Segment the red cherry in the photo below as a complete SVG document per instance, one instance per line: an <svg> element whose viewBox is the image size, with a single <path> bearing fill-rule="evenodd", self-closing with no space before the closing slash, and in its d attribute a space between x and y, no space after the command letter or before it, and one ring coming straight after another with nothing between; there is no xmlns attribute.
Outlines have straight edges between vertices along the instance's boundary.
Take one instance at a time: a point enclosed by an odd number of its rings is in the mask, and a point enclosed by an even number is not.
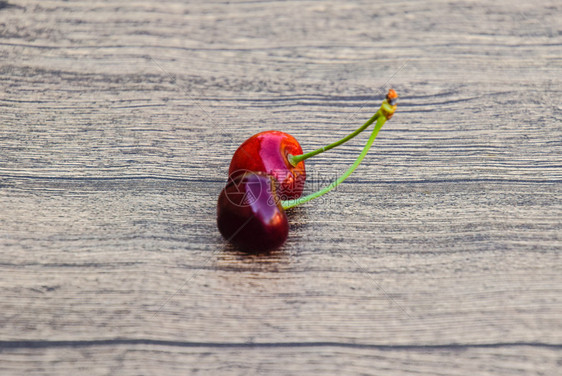
<svg viewBox="0 0 562 376"><path fill-rule="evenodd" d="M272 250L281 246L287 240L289 227L287 217L278 197L276 187L277 183L273 177L260 172L247 172L230 179L227 185L220 193L217 206L217 219L218 229L224 238L248 252L263 252Z"/></svg>
<svg viewBox="0 0 562 376"><path fill-rule="evenodd" d="M257 134L249 138L237 149L232 158L229 170L229 176L233 177L241 173L248 171L263 172L272 176L279 182L279 187L278 193L281 199L294 199L301 196L304 188L306 177L304 161L298 162L295 167L288 161L288 155L299 155L303 153L301 146L294 137L286 133L279 131L265 131Z"/></svg>
<svg viewBox="0 0 562 376"><path fill-rule="evenodd" d="M342 139L319 149L303 154L300 146L294 137L282 132L274 131L263 132L253 136L244 142L234 154L229 171L229 181L219 196L217 207L217 225L223 237L247 251L260 252L276 249L284 243L288 235L288 223L285 210L305 203L328 193L348 178L357 168L368 152L385 122L392 117L396 109L397 93L391 89L377 112L368 121L355 131ZM365 146L353 164L337 179L319 191L301 197L306 176L303 161L340 145L355 137L376 121L375 126Z"/></svg>

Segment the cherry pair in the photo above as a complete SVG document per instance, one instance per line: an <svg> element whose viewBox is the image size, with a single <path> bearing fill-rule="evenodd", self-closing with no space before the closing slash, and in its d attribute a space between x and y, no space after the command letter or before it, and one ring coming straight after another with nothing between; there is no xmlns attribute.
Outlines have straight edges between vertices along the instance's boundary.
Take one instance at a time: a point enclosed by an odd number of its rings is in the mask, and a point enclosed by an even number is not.
<svg viewBox="0 0 562 376"><path fill-rule="evenodd" d="M217 210L217 222L219 230L224 238L248 252L266 252L280 247L287 239L289 227L285 210L296 206L321 196L335 188L349 176L358 166L366 155L383 125L394 113L398 96L395 91L391 89L377 112L364 124L352 133L338 141L314 151L304 154L300 145L294 137L286 133L278 131L261 132L249 138L235 152L230 165L228 183L219 196ZM376 123L371 135L361 153L352 166L335 181L319 191L302 197L306 176L304 160L338 146L358 135L374 122Z"/></svg>

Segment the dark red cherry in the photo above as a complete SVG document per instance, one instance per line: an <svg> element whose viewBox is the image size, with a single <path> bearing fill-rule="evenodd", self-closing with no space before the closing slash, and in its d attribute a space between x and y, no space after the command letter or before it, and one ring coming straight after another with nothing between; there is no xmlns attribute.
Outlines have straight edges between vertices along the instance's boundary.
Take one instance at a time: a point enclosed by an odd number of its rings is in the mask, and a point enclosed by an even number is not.
<svg viewBox="0 0 562 376"><path fill-rule="evenodd" d="M217 209L217 222L219 230L223 237L247 252L263 252L272 250L281 246L287 238L289 227L287 217L278 198L276 189L277 182L272 176L259 172L249 172L232 177L219 195Z"/></svg>
<svg viewBox="0 0 562 376"><path fill-rule="evenodd" d="M299 198L302 194L304 187L306 176L304 161L298 162L295 167L288 161L288 155L299 155L303 153L301 146L294 137L286 133L279 131L265 131L257 134L249 138L237 149L232 158L229 170L229 176L233 176L248 171L263 172L272 176L279 182L279 187L278 194L281 199L292 199Z"/></svg>

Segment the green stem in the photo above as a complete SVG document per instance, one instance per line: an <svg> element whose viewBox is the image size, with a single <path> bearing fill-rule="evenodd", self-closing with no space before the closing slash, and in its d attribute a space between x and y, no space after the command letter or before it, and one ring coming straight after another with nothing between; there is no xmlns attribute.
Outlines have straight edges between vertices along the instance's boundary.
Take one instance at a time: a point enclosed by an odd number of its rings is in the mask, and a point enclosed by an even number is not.
<svg viewBox="0 0 562 376"><path fill-rule="evenodd" d="M292 200L282 200L281 204L284 209L288 209L302 204L319 197L327 193L335 188L350 176L363 160L373 143L377 135L387 119L383 112L380 110L370 119L376 119L377 121L376 125L367 143L359 156L353 164L343 175L326 187L316 192L300 198Z"/></svg>
<svg viewBox="0 0 562 376"><path fill-rule="evenodd" d="M329 150L338 146L348 141L356 136L363 131L374 122L375 122L380 114L378 110L370 119L359 128L352 133L341 139L340 140L328 145L310 152L298 155L293 155L289 154L288 157L289 162L295 167L298 163L316 155Z"/></svg>

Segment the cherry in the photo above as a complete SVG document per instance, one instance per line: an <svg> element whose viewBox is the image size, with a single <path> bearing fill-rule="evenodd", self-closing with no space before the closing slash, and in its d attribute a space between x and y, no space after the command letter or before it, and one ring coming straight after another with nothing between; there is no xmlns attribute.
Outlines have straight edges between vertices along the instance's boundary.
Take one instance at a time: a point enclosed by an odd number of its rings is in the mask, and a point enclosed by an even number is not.
<svg viewBox="0 0 562 376"><path fill-rule="evenodd" d="M267 131L256 134L243 142L233 155L229 170L229 176L233 177L244 172L249 171L264 172L274 177L279 183L279 195L284 198L291 199L300 197L303 191L306 175L304 162L299 162L294 165L288 159L288 155L298 155L303 153L301 146L294 137L286 133L279 131Z"/></svg>
<svg viewBox="0 0 562 376"><path fill-rule="evenodd" d="M297 150L301 148L293 137L282 132L263 132L249 139L241 146L254 144L254 149L248 150L248 154L256 150L263 151L256 154L261 158L256 162L235 154L236 160L231 163L231 167L240 161L245 161L245 166L264 167L263 161L287 162L292 166L297 166L309 157L330 149L354 137L375 121L377 122L364 148L354 163L338 179L319 191L301 198L302 188L298 197L283 201L280 193L282 185L277 181L275 173L269 173L259 170L241 172L231 171L227 185L220 193L217 208L217 224L222 236L246 251L261 252L276 249L284 243L288 235L288 223L285 210L300 205L325 194L335 188L351 175L363 160L385 122L392 117L396 109L397 93L391 89L376 114L356 131L339 141L309 153L294 155L286 151L290 148ZM273 145L273 149L268 151L264 145ZM291 140L284 144L281 140ZM288 172L291 168L285 164ZM302 170L304 175L304 164Z"/></svg>
<svg viewBox="0 0 562 376"><path fill-rule="evenodd" d="M231 178L226 186L220 193L217 208L217 222L219 230L223 237L247 252L263 252L275 249L281 246L287 238L289 226L286 214L277 195L277 187L278 183L273 177L262 172L247 172Z"/></svg>
<svg viewBox="0 0 562 376"><path fill-rule="evenodd" d="M274 130L262 132L255 135L243 142L233 155L229 169L229 176L233 177L248 171L257 171L266 173L273 176L280 184L278 193L281 199L296 199L301 197L304 187L306 176L304 161L309 158L336 147L348 141L356 136L377 120L382 111L382 107L369 120L356 130L345 137L333 143L305 154L297 140L289 134ZM386 98L386 103L392 107L397 98L396 92L390 88ZM387 120L393 115L386 113Z"/></svg>

